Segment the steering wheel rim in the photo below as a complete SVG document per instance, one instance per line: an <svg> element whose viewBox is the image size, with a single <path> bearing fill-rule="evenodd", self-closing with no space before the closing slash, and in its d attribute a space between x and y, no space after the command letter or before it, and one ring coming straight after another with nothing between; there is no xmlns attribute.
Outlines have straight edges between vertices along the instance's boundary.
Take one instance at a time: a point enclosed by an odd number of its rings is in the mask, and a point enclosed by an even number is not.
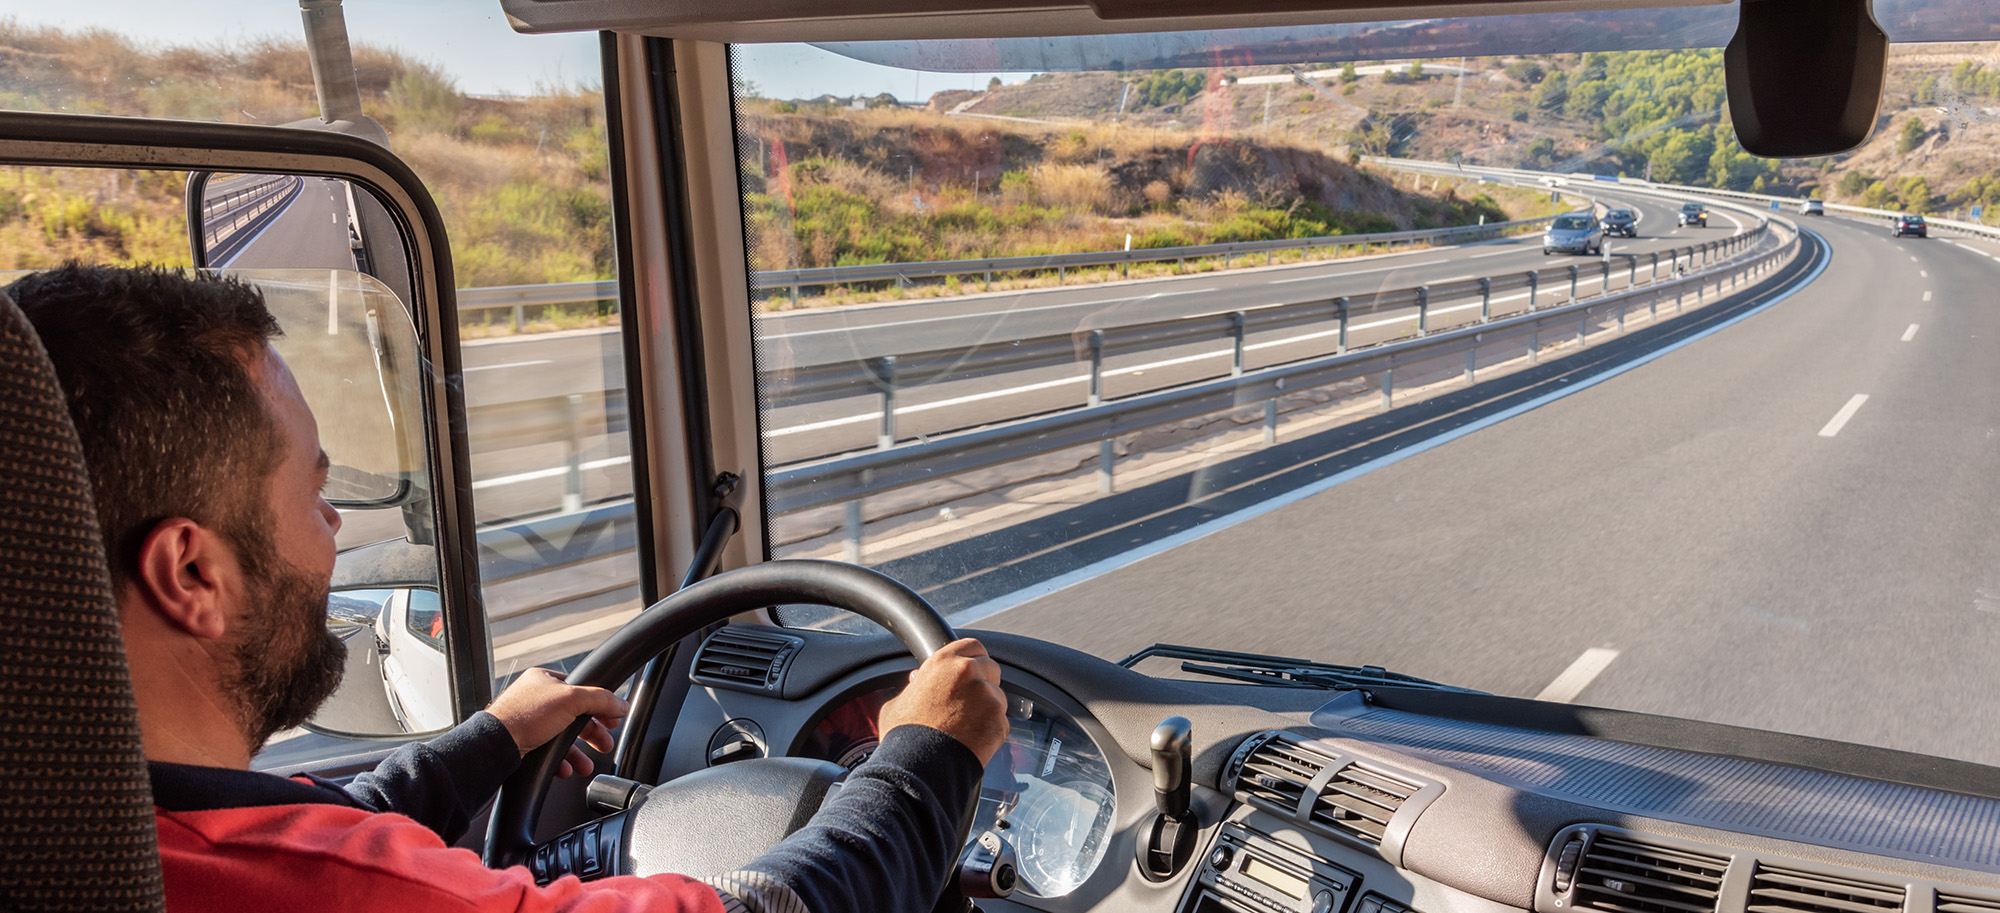
<svg viewBox="0 0 2000 913"><path fill-rule="evenodd" d="M615 689L654 656L706 626L744 612L787 603L819 604L850 611L882 626L899 639L920 662L957 638L949 624L919 595L891 577L856 565L820 560L780 560L724 572L683 589L655 603L600 644L566 677L573 684ZM490 818L484 858L489 867L502 868L526 862L535 845L532 831L565 753L588 721L580 717L560 736L527 755L497 795Z"/></svg>

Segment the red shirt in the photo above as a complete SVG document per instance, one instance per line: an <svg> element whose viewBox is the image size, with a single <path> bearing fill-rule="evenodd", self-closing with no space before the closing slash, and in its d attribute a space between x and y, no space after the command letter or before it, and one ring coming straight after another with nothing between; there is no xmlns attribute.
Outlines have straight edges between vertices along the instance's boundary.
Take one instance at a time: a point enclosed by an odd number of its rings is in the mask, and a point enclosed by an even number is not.
<svg viewBox="0 0 2000 913"><path fill-rule="evenodd" d="M489 870L472 851L447 846L434 831L404 816L325 802L180 811L155 807L168 911L172 913L311 913L315 911L421 911L506 911L510 913L648 911L652 913L723 913L722 901L711 887L683 876L611 877L584 883L568 876L539 888L526 867Z"/></svg>

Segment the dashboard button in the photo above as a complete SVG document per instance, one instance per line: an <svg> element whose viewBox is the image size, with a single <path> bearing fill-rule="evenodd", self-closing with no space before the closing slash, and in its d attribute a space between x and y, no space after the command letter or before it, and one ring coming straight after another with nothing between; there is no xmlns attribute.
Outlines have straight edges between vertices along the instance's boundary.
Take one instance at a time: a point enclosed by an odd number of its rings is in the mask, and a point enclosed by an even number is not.
<svg viewBox="0 0 2000 913"><path fill-rule="evenodd" d="M1218 846L1209 857L1209 865L1218 870L1227 870L1233 858L1233 849L1228 846Z"/></svg>
<svg viewBox="0 0 2000 913"><path fill-rule="evenodd" d="M1312 909L1312 913L1332 913L1336 906L1336 897L1331 891L1321 890L1315 893Z"/></svg>

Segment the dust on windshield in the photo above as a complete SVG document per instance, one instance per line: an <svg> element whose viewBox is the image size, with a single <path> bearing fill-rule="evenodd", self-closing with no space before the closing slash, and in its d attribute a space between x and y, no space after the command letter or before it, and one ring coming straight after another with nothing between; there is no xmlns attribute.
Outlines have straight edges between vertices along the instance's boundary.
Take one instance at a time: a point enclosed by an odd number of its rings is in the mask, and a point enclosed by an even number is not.
<svg viewBox="0 0 2000 913"><path fill-rule="evenodd" d="M1734 139L1719 50L1620 51L1402 60L1272 58L1280 37L1260 31L1262 52L1154 68L1103 59L1084 69L981 73L947 47L839 46L869 60L922 59L927 68L864 78L842 57L801 45L734 48L739 158L756 331L770 555L858 560L908 582L957 624L1031 633L1115 660L1157 641L1370 665L1482 690L1683 716L2000 763L2000 748L1929 707L2000 722L2000 706L1968 708L1957 697L2000 641L2000 512L1991 509L2000 325L1970 306L1995 280L1995 147L2000 61L1989 43L1895 46L1878 130L1853 153L1791 162L1752 157ZM1613 211L1630 212L1630 235L1572 250L1542 243L1549 227L1582 229ZM1896 237L1897 211L1931 213L1934 239ZM814 609L781 609L787 624L854 627ZM1887 661L1921 673L1852 678ZM994 42L987 66L1025 48Z"/></svg>

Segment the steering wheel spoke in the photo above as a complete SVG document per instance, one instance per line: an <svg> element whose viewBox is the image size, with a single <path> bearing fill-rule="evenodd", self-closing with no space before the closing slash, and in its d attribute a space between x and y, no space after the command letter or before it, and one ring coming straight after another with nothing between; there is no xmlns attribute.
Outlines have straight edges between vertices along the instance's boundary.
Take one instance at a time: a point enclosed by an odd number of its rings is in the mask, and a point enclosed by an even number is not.
<svg viewBox="0 0 2000 913"><path fill-rule="evenodd" d="M618 812L573 828L544 843L531 848L526 863L538 883L545 885L567 875L573 875L583 880L590 880L610 874L618 874L628 832L628 810Z"/></svg>

